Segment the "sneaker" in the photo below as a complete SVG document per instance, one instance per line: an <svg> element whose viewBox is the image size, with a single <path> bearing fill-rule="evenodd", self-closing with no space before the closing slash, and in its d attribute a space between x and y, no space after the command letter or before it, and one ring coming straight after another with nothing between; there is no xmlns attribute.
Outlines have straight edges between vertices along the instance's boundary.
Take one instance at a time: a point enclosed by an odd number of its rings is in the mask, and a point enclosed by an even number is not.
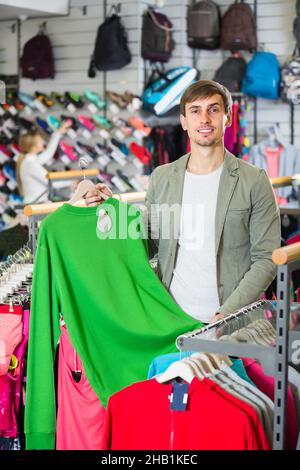
<svg viewBox="0 0 300 470"><path fill-rule="evenodd" d="M74 147L69 145L62 141L62 142L59 143L59 146L62 152L72 161L76 161L78 160L78 156L74 150Z"/></svg>
<svg viewBox="0 0 300 470"><path fill-rule="evenodd" d="M150 152L145 146L139 145L135 142L132 142L130 145L130 150L143 164L148 165L150 162L151 158L151 154Z"/></svg>
<svg viewBox="0 0 300 470"><path fill-rule="evenodd" d="M136 116L130 116L128 120L129 124L136 129L142 132L143 135L147 137L151 133L152 129L151 127L147 126L146 125L144 121Z"/></svg>
<svg viewBox="0 0 300 470"><path fill-rule="evenodd" d="M19 125L25 129L25 130L31 132L29 131L34 131L36 128L33 122L29 120L22 117L18 117Z"/></svg>
<svg viewBox="0 0 300 470"><path fill-rule="evenodd" d="M50 127L54 130L58 129L59 128L61 124L61 120L52 115L48 115L47 120L48 123Z"/></svg>
<svg viewBox="0 0 300 470"><path fill-rule="evenodd" d="M7 179L11 179L15 181L16 181L16 171L14 162L11 161L9 162L4 163L2 170L3 174Z"/></svg>
<svg viewBox="0 0 300 470"><path fill-rule="evenodd" d="M54 100L59 104L64 107L68 106L67 105L65 97L61 94L56 92L51 92L50 97Z"/></svg>
<svg viewBox="0 0 300 470"><path fill-rule="evenodd" d="M115 146L126 156L130 155L129 154L129 150L125 143L122 143L117 140L118 139L112 138L111 141L111 143Z"/></svg>
<svg viewBox="0 0 300 470"><path fill-rule="evenodd" d="M3 171L0 170L0 186L3 186L6 182L6 178L3 172Z"/></svg>
<svg viewBox="0 0 300 470"><path fill-rule="evenodd" d="M34 102L34 98L30 95L26 93L22 92L18 92L18 96L21 101L26 105L33 109L35 108Z"/></svg>
<svg viewBox="0 0 300 470"><path fill-rule="evenodd" d="M39 127L46 133L49 135L51 135L53 131L52 130L49 126L46 120L42 119L38 117L36 117L36 122Z"/></svg>
<svg viewBox="0 0 300 470"><path fill-rule="evenodd" d="M73 121L72 122L72 129L75 131L77 131L79 127L79 124L77 120L76 119L76 118L66 115L62 114L61 115L60 117L62 121L69 120Z"/></svg>
<svg viewBox="0 0 300 470"><path fill-rule="evenodd" d="M106 100L101 99L99 95L93 91L87 90L84 93L84 97L91 103L95 105L97 108L101 110L105 108L106 104Z"/></svg>
<svg viewBox="0 0 300 470"><path fill-rule="evenodd" d="M54 106L55 102L55 100L44 93L41 93L37 91L35 93L36 98L44 105L48 108Z"/></svg>
<svg viewBox="0 0 300 470"><path fill-rule="evenodd" d="M93 115L93 119L98 125L99 126L109 131L113 126L111 122L106 118L103 116L97 115Z"/></svg>
<svg viewBox="0 0 300 470"><path fill-rule="evenodd" d="M65 97L67 102L72 104L78 109L83 108L84 104L84 103L81 98L80 95L73 92L65 92Z"/></svg>
<svg viewBox="0 0 300 470"><path fill-rule="evenodd" d="M96 158L98 155L96 150L91 146L83 143L79 141L76 141L75 147L78 152L82 154L86 154L93 158Z"/></svg>
<svg viewBox="0 0 300 470"><path fill-rule="evenodd" d="M91 132L94 131L95 127L95 125L91 120L90 118L84 115L81 114L77 116L79 123Z"/></svg>

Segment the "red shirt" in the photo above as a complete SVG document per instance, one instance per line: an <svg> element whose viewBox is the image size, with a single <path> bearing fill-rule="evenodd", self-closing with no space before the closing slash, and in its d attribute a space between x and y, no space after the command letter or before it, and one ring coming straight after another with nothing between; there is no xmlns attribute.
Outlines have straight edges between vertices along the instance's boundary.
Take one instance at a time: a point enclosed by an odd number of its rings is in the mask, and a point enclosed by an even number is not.
<svg viewBox="0 0 300 470"><path fill-rule="evenodd" d="M228 393L211 380L194 378L189 386L187 407L185 411L175 411L170 409L170 397L172 390L172 384L160 384L154 379L136 383L114 394L109 399L105 424L103 450L110 450L269 450L270 446L259 418L255 410L248 404Z"/></svg>

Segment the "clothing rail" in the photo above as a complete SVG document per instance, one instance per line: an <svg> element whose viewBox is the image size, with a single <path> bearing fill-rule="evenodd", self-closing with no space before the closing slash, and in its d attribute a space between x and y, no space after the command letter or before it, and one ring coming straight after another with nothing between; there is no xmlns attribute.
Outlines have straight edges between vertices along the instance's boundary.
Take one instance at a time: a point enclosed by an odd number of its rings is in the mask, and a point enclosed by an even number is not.
<svg viewBox="0 0 300 470"><path fill-rule="evenodd" d="M300 340L300 331L289 331L289 325L290 313L292 306L290 302L290 282L292 272L300 268L300 243L293 245L274 250L272 259L277 266L277 292L276 313L276 347L270 347L241 343L233 343L207 339L203 333L215 330L221 325L231 322L233 318L250 312L257 308L274 310L274 304L268 301L263 301L249 305L227 317L203 328L182 335L177 338L177 345L180 350L190 351L211 352L241 357L253 357L260 361L267 374L273 373L275 377L274 414L273 431L273 450L284 450L288 373L288 362L293 362Z"/></svg>
<svg viewBox="0 0 300 470"><path fill-rule="evenodd" d="M62 202L52 203L51 202L43 204L29 205L25 206L24 210L24 214L29 217L29 242L33 255L35 255L38 232L38 224L41 219L45 216L53 212L64 204L69 201L60 201ZM130 192L132 193L114 194L113 197L123 202L127 202L136 203L143 202L145 199L146 192ZM82 201L82 202L77 205L84 207L86 202Z"/></svg>

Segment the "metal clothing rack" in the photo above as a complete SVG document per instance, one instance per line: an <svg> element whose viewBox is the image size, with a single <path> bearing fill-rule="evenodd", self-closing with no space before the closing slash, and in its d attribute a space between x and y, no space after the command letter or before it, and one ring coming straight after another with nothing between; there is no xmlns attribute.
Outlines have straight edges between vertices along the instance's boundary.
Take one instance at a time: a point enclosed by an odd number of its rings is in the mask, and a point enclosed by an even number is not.
<svg viewBox="0 0 300 470"><path fill-rule="evenodd" d="M275 376L274 416L273 429L273 450L283 450L285 433L288 375L288 362L293 362L293 355L300 342L300 331L289 331L289 322L291 306L289 286L292 272L300 268L300 242L296 244L280 248L273 252L272 260L277 266L277 301L276 308L270 301L259 301L245 307L227 317L204 328L177 337L177 346L182 351L194 351L218 353L241 357L252 357L258 359L267 374ZM209 330L213 331L219 326L228 324L235 318L245 315L254 310L260 308L276 311L276 331L277 335L275 347L267 347L253 344L235 343L206 339L204 333Z"/></svg>
<svg viewBox="0 0 300 470"><path fill-rule="evenodd" d="M60 207L65 203L68 203L68 201L62 201L62 202L31 205L25 206L24 210L24 214L28 216L29 222L29 245L34 257L36 252L37 242L39 226L39 222L47 215L53 212ZM116 194L112 196L119 200L124 202L137 203L143 202L145 199L146 192L129 192L131 193ZM85 204L86 203L82 202L81 206L85 208Z"/></svg>

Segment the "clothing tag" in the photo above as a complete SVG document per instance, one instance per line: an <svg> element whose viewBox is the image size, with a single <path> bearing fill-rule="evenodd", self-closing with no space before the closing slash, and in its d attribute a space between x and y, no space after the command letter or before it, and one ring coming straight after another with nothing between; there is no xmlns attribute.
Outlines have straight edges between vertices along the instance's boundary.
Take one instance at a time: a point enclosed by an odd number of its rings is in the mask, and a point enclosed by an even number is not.
<svg viewBox="0 0 300 470"><path fill-rule="evenodd" d="M109 132L104 129L101 129L99 132L99 134L102 138L106 140L110 138L110 136Z"/></svg>
<svg viewBox="0 0 300 470"><path fill-rule="evenodd" d="M188 390L189 384L187 383L177 383L177 382L173 384L173 386L172 393L170 397L171 406L170 407L171 410L185 411L187 406L188 398Z"/></svg>
<svg viewBox="0 0 300 470"><path fill-rule="evenodd" d="M97 109L96 105L95 105L92 103L91 102L88 106L88 110L93 114L97 113L98 109Z"/></svg>
<svg viewBox="0 0 300 470"><path fill-rule="evenodd" d="M24 107L24 112L28 115L32 115L32 111L33 112L31 108L27 105Z"/></svg>
<svg viewBox="0 0 300 470"><path fill-rule="evenodd" d="M86 139L90 139L92 136L92 135L89 130L85 129L82 130L82 134Z"/></svg>
<svg viewBox="0 0 300 470"><path fill-rule="evenodd" d="M77 138L77 134L75 130L71 128L67 131L68 136L73 140L75 140Z"/></svg>
<svg viewBox="0 0 300 470"><path fill-rule="evenodd" d="M9 110L10 114L14 115L15 116L18 112L16 108L12 105L9 107Z"/></svg>
<svg viewBox="0 0 300 470"><path fill-rule="evenodd" d="M98 218L97 227L99 230L99 231L103 233L108 232L111 230L112 226L112 221L110 217L106 212L104 209L100 209L98 213Z"/></svg>
<svg viewBox="0 0 300 470"><path fill-rule="evenodd" d="M75 105L74 105L71 103L70 102L67 106L67 110L71 113L72 113L72 114L76 112L76 108Z"/></svg>
<svg viewBox="0 0 300 470"><path fill-rule="evenodd" d="M122 141L126 138L125 137L124 133L120 130L116 130L115 133L116 138Z"/></svg>
<svg viewBox="0 0 300 470"><path fill-rule="evenodd" d="M120 109L116 104L112 103L109 106L109 110L114 114L118 114L120 111Z"/></svg>
<svg viewBox="0 0 300 470"><path fill-rule="evenodd" d="M145 136L143 132L137 129L133 132L133 136L138 140L142 140Z"/></svg>

